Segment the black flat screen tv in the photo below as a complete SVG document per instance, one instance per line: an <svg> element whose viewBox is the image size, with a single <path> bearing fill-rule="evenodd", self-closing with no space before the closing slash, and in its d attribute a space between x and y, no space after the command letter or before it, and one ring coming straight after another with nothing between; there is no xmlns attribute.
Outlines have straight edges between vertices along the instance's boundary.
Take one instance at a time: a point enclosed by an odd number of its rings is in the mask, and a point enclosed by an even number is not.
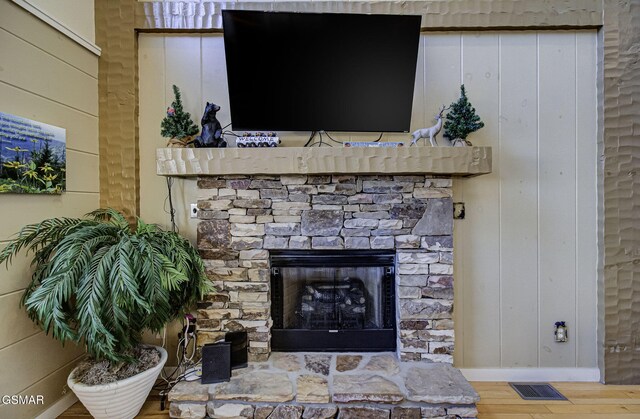
<svg viewBox="0 0 640 419"><path fill-rule="evenodd" d="M409 132L415 80L421 17L411 15L378 15L222 10L223 29L232 125L233 130L288 131Z"/></svg>

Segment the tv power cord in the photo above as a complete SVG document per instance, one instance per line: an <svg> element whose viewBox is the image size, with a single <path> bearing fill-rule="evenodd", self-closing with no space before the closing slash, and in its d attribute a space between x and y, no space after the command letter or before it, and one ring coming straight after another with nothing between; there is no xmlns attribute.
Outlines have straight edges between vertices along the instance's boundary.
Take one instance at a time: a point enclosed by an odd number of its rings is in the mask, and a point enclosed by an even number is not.
<svg viewBox="0 0 640 419"><path fill-rule="evenodd" d="M160 410L164 412L168 394L175 385L181 381L193 381L199 379L201 374L201 359L194 359L196 354L195 319L190 313L184 316L181 330L178 335L179 340L176 352L178 363L172 372L167 375L163 369L158 380L153 389L159 391L160 399Z"/></svg>

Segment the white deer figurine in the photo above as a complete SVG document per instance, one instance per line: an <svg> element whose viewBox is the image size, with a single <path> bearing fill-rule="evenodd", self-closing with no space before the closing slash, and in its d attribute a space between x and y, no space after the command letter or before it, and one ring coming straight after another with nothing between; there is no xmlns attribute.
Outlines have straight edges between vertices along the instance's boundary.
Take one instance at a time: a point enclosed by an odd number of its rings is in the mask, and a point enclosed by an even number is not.
<svg viewBox="0 0 640 419"><path fill-rule="evenodd" d="M431 146L438 146L436 138L442 127L442 115L444 111L450 109L445 107L443 104L437 115L435 115L436 124L430 127L417 130L413 132L412 137L411 146L417 143L418 140L424 138L426 143L426 138L430 138L429 139Z"/></svg>

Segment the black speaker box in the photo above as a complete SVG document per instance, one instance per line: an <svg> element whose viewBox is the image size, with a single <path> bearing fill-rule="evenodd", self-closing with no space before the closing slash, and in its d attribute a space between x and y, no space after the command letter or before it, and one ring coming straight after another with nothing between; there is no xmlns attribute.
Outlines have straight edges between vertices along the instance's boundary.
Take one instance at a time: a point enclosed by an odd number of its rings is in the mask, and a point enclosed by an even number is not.
<svg viewBox="0 0 640 419"><path fill-rule="evenodd" d="M245 368L248 364L248 353L247 355L248 337L246 331L239 331L237 332L229 332L225 334L225 342L231 343L231 369Z"/></svg>
<svg viewBox="0 0 640 419"><path fill-rule="evenodd" d="M202 370L201 383L208 384L229 381L231 376L231 343L227 342L219 342L217 343L204 345L202 349Z"/></svg>

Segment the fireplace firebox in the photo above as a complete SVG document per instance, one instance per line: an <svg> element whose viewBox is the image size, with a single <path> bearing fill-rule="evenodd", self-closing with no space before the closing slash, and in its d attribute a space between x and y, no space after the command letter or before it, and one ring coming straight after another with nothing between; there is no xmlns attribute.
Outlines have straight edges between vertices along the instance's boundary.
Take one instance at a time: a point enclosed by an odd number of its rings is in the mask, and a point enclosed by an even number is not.
<svg viewBox="0 0 640 419"><path fill-rule="evenodd" d="M318 250L292 251L271 251L271 310L273 321L271 346L273 351L392 351L396 350L395 279L394 270L395 252L364 250L350 250L330 251Z"/></svg>

